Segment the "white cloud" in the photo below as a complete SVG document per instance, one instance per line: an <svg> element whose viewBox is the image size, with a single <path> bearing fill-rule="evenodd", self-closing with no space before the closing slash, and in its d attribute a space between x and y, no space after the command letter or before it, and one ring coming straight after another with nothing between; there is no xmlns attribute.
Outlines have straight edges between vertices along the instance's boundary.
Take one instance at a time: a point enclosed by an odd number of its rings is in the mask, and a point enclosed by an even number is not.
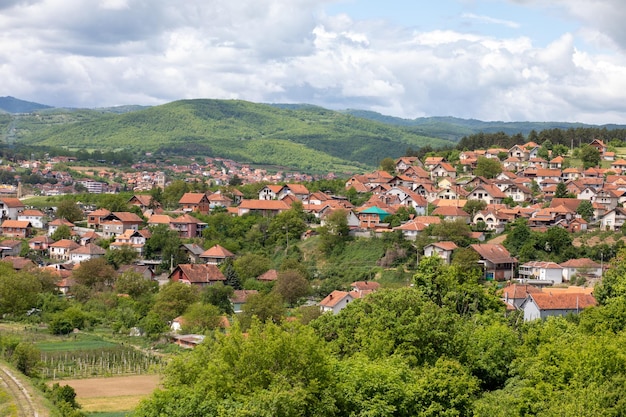
<svg viewBox="0 0 626 417"><path fill-rule="evenodd" d="M305 102L333 108L363 108L405 117L450 115L491 120L565 120L603 123L626 122L626 106L619 94L626 88L626 59L621 55L578 50L576 39L581 33L598 44L613 45L619 38L619 28L606 33L599 30L600 24L576 33L566 33L545 47L537 47L525 36L503 39L449 29L423 31L392 26L386 21L357 21L346 15L325 15L318 0L249 0L229 1L103 0L97 3L61 0L15 1L0 14L0 93L54 105L93 107L120 104L156 104L183 98L237 98L260 102ZM613 19L603 10L587 10L589 16L601 17L609 28ZM573 15L584 15L584 2L575 0L567 10ZM490 22L508 25L509 21Z"/></svg>
<svg viewBox="0 0 626 417"><path fill-rule="evenodd" d="M520 28L521 26L520 24L514 21L494 18L487 16L481 15L477 15L473 13L463 13L461 16L464 18L478 21L484 23L501 25L505 26L509 28L516 29Z"/></svg>

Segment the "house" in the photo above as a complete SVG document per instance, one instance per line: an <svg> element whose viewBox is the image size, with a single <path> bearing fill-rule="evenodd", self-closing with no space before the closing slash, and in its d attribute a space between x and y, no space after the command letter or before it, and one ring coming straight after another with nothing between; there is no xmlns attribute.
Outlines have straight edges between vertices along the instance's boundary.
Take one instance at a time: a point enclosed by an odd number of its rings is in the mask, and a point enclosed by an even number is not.
<svg viewBox="0 0 626 417"><path fill-rule="evenodd" d="M48 226L48 236L50 236L55 233L57 229L61 226L66 226L70 228L71 231L75 227L74 224L65 219L59 218L58 218L47 224L49 225Z"/></svg>
<svg viewBox="0 0 626 417"><path fill-rule="evenodd" d="M135 250L141 257L144 253L144 249L147 239L147 238L141 231L137 231L132 229L126 229L122 234L115 237L115 241L110 244L110 249L119 249L124 246L128 246Z"/></svg>
<svg viewBox="0 0 626 417"><path fill-rule="evenodd" d="M30 210L25 210L19 214L17 220L22 221L29 221L33 228L40 229L44 229L45 225L44 219L45 217L44 213L39 210L35 210L29 209Z"/></svg>
<svg viewBox="0 0 626 417"><path fill-rule="evenodd" d="M156 275L154 271L151 266L147 265L122 265L118 268L117 273L119 276L127 272L131 272L140 275L147 280L153 280Z"/></svg>
<svg viewBox="0 0 626 417"><path fill-rule="evenodd" d="M485 280L495 280L500 281L513 279L514 269L517 265L517 259L511 256L507 249L502 244L473 244L469 246L477 252L480 258L479 262L483 267Z"/></svg>
<svg viewBox="0 0 626 417"><path fill-rule="evenodd" d="M128 200L127 205L139 207L142 213L149 209L159 209L162 205L157 201L150 195L144 194L135 194Z"/></svg>
<svg viewBox="0 0 626 417"><path fill-rule="evenodd" d="M256 278L257 281L266 282L273 282L277 280L278 276L278 271L274 269L270 269Z"/></svg>
<svg viewBox="0 0 626 417"><path fill-rule="evenodd" d="M203 252L200 256L205 262L206 264L215 265L220 265L224 263L228 259L234 259L235 255L220 245L217 244Z"/></svg>
<svg viewBox="0 0 626 417"><path fill-rule="evenodd" d="M249 296L258 294L258 290L233 290L233 294L230 298L230 301L233 307L233 313L239 313L243 311L243 305L246 303Z"/></svg>
<svg viewBox="0 0 626 417"><path fill-rule="evenodd" d="M206 250L200 246L194 243L187 244L181 244L180 249L184 251L187 255L190 263L199 263L203 260L199 256Z"/></svg>
<svg viewBox="0 0 626 417"><path fill-rule="evenodd" d="M530 293L541 293L540 289L534 286L525 284L522 285L518 284L510 284L503 288L501 293L503 301L514 309L519 309Z"/></svg>
<svg viewBox="0 0 626 417"><path fill-rule="evenodd" d="M600 222L600 226L602 230L620 230L626 221L626 209L619 207L615 207L615 208L607 212L600 216L599 220Z"/></svg>
<svg viewBox="0 0 626 417"><path fill-rule="evenodd" d="M438 206L432 213L433 216L441 216L445 220L450 221L454 221L458 220L462 221L467 224L471 223L470 222L470 215L462 209L458 207L452 206Z"/></svg>
<svg viewBox="0 0 626 417"><path fill-rule="evenodd" d="M403 172L412 166L420 163L419 159L416 157L410 157L404 156L406 157L401 157L397 159L396 160L396 171L399 172Z"/></svg>
<svg viewBox="0 0 626 417"><path fill-rule="evenodd" d="M87 216L87 223L89 228L100 229L101 227L102 220L111 214L109 210L101 208L91 212Z"/></svg>
<svg viewBox="0 0 626 417"><path fill-rule="evenodd" d="M372 206L364 209L358 212L357 215L359 219L360 224L360 228L366 229L370 229L380 227L384 222L384 221L391 213L388 212L376 206Z"/></svg>
<svg viewBox="0 0 626 417"><path fill-rule="evenodd" d="M31 223L28 221L12 220L8 219L3 221L0 227L2 231L2 235L7 237L22 238L26 238L31 235L32 227Z"/></svg>
<svg viewBox="0 0 626 417"><path fill-rule="evenodd" d="M142 219L134 213L126 212L114 212L105 217L101 218L101 224L102 232L105 238L115 237L122 234L127 230L132 230L137 231L143 223Z"/></svg>
<svg viewBox="0 0 626 417"><path fill-rule="evenodd" d="M28 241L29 247L31 250L38 251L48 251L49 245L55 242L55 241L45 234L44 236L38 236L34 237Z"/></svg>
<svg viewBox="0 0 626 417"><path fill-rule="evenodd" d="M3 262L9 263L14 270L19 271L27 269L34 268L36 264L32 260L18 256L5 256L1 258Z"/></svg>
<svg viewBox="0 0 626 417"><path fill-rule="evenodd" d="M596 262L588 258L580 258L578 259L571 259L565 262L561 263L563 280L565 281L569 281L576 276L583 276L589 278L602 278L602 266Z"/></svg>
<svg viewBox="0 0 626 417"><path fill-rule="evenodd" d="M320 308L322 312L332 312L333 314L337 314L348 305L351 301L355 300L354 293L336 290L332 292L319 303Z"/></svg>
<svg viewBox="0 0 626 417"><path fill-rule="evenodd" d="M79 245L76 249L70 250L69 255L69 261L76 263L81 263L92 259L101 258L106 254L106 251L102 248L92 243L88 243L87 245L83 246Z"/></svg>
<svg viewBox="0 0 626 417"><path fill-rule="evenodd" d="M25 208L24 204L17 198L8 197L4 197L0 199L0 216L2 220L9 219L13 220L17 220L19 215Z"/></svg>
<svg viewBox="0 0 626 417"><path fill-rule="evenodd" d="M599 151L599 152L602 157L607 150L607 147L602 140L596 139L595 139L588 145L595 148Z"/></svg>
<svg viewBox="0 0 626 417"><path fill-rule="evenodd" d="M563 280L562 266L553 262L529 261L519 266L519 276L524 279L531 280L538 280L551 282L553 284L560 284Z"/></svg>
<svg viewBox="0 0 626 417"><path fill-rule="evenodd" d="M203 286L214 285L225 282L226 278L225 277L216 265L202 264L179 264L169 276L169 280L175 282L180 282L191 285L203 287Z"/></svg>
<svg viewBox="0 0 626 417"><path fill-rule="evenodd" d="M183 215L173 219L170 222L170 228L177 231L181 238L193 238L201 236L203 228L207 225L187 213Z"/></svg>
<svg viewBox="0 0 626 417"><path fill-rule="evenodd" d="M279 194L283 188L283 185L268 184L261 189L258 194L258 200L277 200Z"/></svg>
<svg viewBox="0 0 626 417"><path fill-rule="evenodd" d="M300 184L287 184L281 188L278 194L278 199L282 200L284 198L288 195L294 196L297 200L304 201L308 201L309 196L310 192L304 185Z"/></svg>
<svg viewBox="0 0 626 417"><path fill-rule="evenodd" d="M431 179L448 177L451 178L456 178L457 173L455 168L451 164L444 162L440 162L430 170Z"/></svg>
<svg viewBox="0 0 626 417"><path fill-rule="evenodd" d="M432 243L424 247L424 255L427 257L433 256L437 256L444 260L444 264L450 264L453 251L458 247L454 242L444 241L438 242Z"/></svg>
<svg viewBox="0 0 626 417"><path fill-rule="evenodd" d="M50 245L49 246L49 257L54 260L70 261L70 251L77 249L80 245L72 240L66 239L62 239Z"/></svg>
<svg viewBox="0 0 626 417"><path fill-rule="evenodd" d="M179 205L182 210L186 212L198 212L203 214L207 214L210 210L210 203L206 194L204 193L184 193L179 201Z"/></svg>
<svg viewBox="0 0 626 417"><path fill-rule="evenodd" d="M529 150L524 147L520 145L515 145L509 149L508 152L508 157L511 158L516 158L522 161L526 161L530 159L530 154Z"/></svg>
<svg viewBox="0 0 626 417"><path fill-rule="evenodd" d="M441 224L441 219L436 216L418 216L406 222L400 226L394 228L393 230L400 230L405 238L405 239L410 240L415 240L419 234L431 224Z"/></svg>
<svg viewBox="0 0 626 417"><path fill-rule="evenodd" d="M506 194L501 191L497 186L489 184L482 184L473 189L466 199L471 200L481 200L488 204L502 204L502 200L506 198Z"/></svg>
<svg viewBox="0 0 626 417"><path fill-rule="evenodd" d="M15 256L19 256L22 246L22 241L16 240L7 239L0 242L0 257Z"/></svg>
<svg viewBox="0 0 626 417"><path fill-rule="evenodd" d="M355 298L362 298L371 293L377 291L380 287L380 283L373 281L357 281L352 283L351 284L351 293L357 296Z"/></svg>
<svg viewBox="0 0 626 417"><path fill-rule="evenodd" d="M281 200L242 200L240 204L237 208L237 214L240 216L248 213L255 214L259 214L265 217L269 217L274 216L283 212L289 210L290 206L285 202Z"/></svg>
<svg viewBox="0 0 626 417"><path fill-rule="evenodd" d="M592 294L576 293L540 293L530 293L527 298L519 308L524 312L524 321L530 321L538 319L544 319L551 316L561 316L569 314L577 314L585 308L597 305L597 302Z"/></svg>

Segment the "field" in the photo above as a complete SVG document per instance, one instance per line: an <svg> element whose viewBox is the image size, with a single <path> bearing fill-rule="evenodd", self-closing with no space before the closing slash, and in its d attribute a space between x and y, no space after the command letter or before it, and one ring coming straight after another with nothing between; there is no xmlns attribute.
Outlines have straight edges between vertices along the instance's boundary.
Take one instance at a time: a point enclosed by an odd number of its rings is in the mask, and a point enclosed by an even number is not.
<svg viewBox="0 0 626 417"><path fill-rule="evenodd" d="M67 380L60 382L63 385L70 385L75 389L77 396L77 400L81 405L83 410L87 412L94 412L93 416L124 416L123 412L131 410L144 398L151 394L154 389L158 387L160 380L159 375L141 375L139 376L128 376L105 378L98 378ZM122 412L122 414L101 414L102 412L111 413L118 413Z"/></svg>

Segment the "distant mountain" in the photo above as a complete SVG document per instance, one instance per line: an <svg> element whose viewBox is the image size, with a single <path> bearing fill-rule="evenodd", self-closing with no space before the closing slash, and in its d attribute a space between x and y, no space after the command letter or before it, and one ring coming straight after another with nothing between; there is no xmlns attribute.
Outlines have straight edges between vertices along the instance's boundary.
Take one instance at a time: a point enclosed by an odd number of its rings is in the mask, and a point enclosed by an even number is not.
<svg viewBox="0 0 626 417"><path fill-rule="evenodd" d="M384 157L401 157L408 148L417 149L427 145L434 147L455 146L452 142L417 134L404 128L356 117L315 106L293 106L289 108L232 100L197 99L179 101L122 114L100 113L96 110L69 112L58 109L44 111L36 119L21 117L16 124L16 140L20 143L36 145L108 150L113 149L128 149L133 151L185 155L202 155L222 157L246 163L291 168L309 172L350 172L367 170L377 166ZM48 120L52 128L41 125Z"/></svg>
<svg viewBox="0 0 626 417"><path fill-rule="evenodd" d="M5 97L0 97L0 110L9 113L13 114L22 113L29 113L38 110L47 109L52 107L37 103L22 100L9 96Z"/></svg>
<svg viewBox="0 0 626 417"><path fill-rule="evenodd" d="M355 116L392 125L399 126L409 129L417 134L431 137L435 137L458 142L462 137L478 133L492 133L503 132L509 135L521 134L526 136L533 130L538 132L549 129L566 129L582 127L596 127L598 126L579 123L555 122L510 122L492 121L488 122L472 119L464 119L452 117L430 117L411 119L406 119L383 115L372 111L356 110L345 110L345 113ZM626 125L611 125L603 125L609 130L626 128Z"/></svg>

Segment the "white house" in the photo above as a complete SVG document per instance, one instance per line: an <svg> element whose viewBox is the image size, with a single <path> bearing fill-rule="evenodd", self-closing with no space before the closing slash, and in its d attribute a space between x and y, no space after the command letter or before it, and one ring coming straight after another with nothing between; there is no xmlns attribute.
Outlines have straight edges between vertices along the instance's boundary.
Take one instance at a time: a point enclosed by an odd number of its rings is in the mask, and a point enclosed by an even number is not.
<svg viewBox="0 0 626 417"><path fill-rule="evenodd" d="M588 258L581 258L577 259L571 259L563 263L561 263L563 280L570 281L572 277L581 275L586 277L599 278L602 276L602 268L600 264Z"/></svg>
<svg viewBox="0 0 626 417"><path fill-rule="evenodd" d="M524 321L532 321L538 319L544 319L550 316L561 316L569 314L577 314L585 308L591 306L595 306L597 303L593 295L581 293L545 293L529 293L527 298L522 304L520 308L524 313Z"/></svg>
<svg viewBox="0 0 626 417"><path fill-rule="evenodd" d="M336 315L352 301L356 298L351 292L347 292L343 291L335 290L321 301L319 304L322 312L331 312Z"/></svg>
<svg viewBox="0 0 626 417"><path fill-rule="evenodd" d="M79 248L74 249L69 252L70 261L76 263L81 263L88 260L103 257L106 253L106 251L100 247L91 243L87 243L89 244L82 246L77 247Z"/></svg>
<svg viewBox="0 0 626 417"><path fill-rule="evenodd" d="M44 213L39 210L25 210L18 214L17 220L22 221L29 221L32 227L39 229L43 229L45 225L44 222L44 217L45 217Z"/></svg>
<svg viewBox="0 0 626 417"><path fill-rule="evenodd" d="M433 256L437 256L443 259L446 264L450 264L453 251L458 247L454 242L448 241L442 241L438 242L432 243L424 247L424 255L427 257Z"/></svg>
<svg viewBox="0 0 626 417"><path fill-rule="evenodd" d="M521 278L532 280L550 281L554 284L560 284L563 280L563 267L553 262L531 261L520 265L519 270L519 274Z"/></svg>

